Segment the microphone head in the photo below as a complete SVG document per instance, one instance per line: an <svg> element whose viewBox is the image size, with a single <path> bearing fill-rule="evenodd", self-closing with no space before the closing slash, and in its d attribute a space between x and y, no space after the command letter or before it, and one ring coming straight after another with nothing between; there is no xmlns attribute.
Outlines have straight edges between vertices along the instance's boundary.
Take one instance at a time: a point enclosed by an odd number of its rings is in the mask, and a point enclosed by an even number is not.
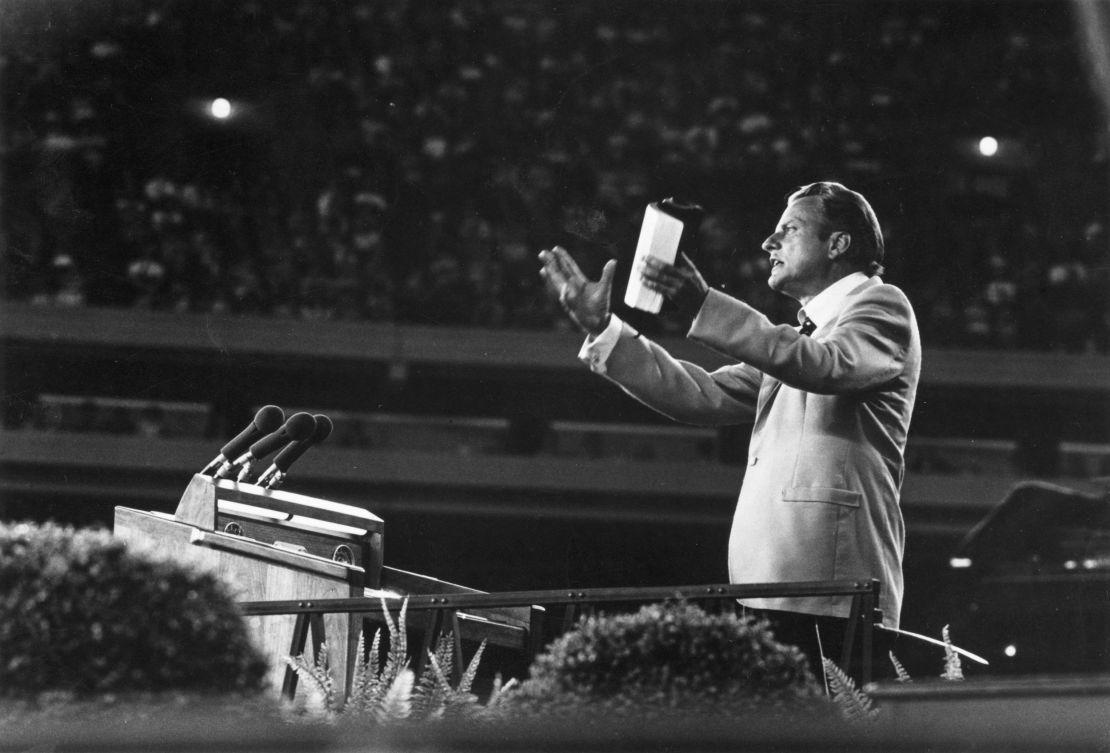
<svg viewBox="0 0 1110 753"><path fill-rule="evenodd" d="M314 433L312 437L312 443L315 444L321 443L329 437L333 430L333 422L327 416L320 414L315 414L313 417L316 424Z"/></svg>
<svg viewBox="0 0 1110 753"><path fill-rule="evenodd" d="M263 433L269 433L275 431L282 425L285 420L284 412L279 406L273 405L266 405L257 412L253 422L256 427Z"/></svg>
<svg viewBox="0 0 1110 753"><path fill-rule="evenodd" d="M250 443L269 433L279 429L285 419L283 410L275 405L266 405L257 412L251 423L221 449L220 455L226 459L231 459L240 455Z"/></svg>
<svg viewBox="0 0 1110 753"><path fill-rule="evenodd" d="M271 453L279 447L291 442L302 440L312 435L316 428L316 422L312 415L306 412L299 412L292 416L277 430L260 439L250 446L249 453L255 459L259 459Z"/></svg>
<svg viewBox="0 0 1110 753"><path fill-rule="evenodd" d="M298 441L292 442L284 447L273 460L273 467L283 473L287 472L292 463L307 451L310 447L323 441L329 436L333 428L333 422L326 416L317 413L313 417L315 424L315 430L310 437Z"/></svg>

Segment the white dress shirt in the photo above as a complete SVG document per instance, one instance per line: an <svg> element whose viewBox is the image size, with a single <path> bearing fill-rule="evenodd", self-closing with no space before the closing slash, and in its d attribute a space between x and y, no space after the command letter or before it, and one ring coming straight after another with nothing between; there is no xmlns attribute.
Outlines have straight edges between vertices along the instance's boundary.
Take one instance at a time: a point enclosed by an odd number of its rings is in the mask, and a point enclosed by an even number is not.
<svg viewBox="0 0 1110 753"><path fill-rule="evenodd" d="M841 278L827 287L811 299L809 303L798 312L798 318L799 324L803 324L807 317L813 320L819 330L824 325L834 320L843 308L850 293L869 278L862 272L857 271Z"/></svg>

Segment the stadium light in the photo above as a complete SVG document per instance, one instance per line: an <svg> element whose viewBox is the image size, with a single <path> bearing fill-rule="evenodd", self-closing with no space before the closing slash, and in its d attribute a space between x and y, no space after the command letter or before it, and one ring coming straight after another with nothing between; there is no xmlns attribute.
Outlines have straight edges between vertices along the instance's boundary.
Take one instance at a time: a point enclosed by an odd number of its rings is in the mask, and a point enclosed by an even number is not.
<svg viewBox="0 0 1110 753"><path fill-rule="evenodd" d="M215 118L221 120L227 119L231 115L232 109L230 101L225 98L214 98L209 105L209 113Z"/></svg>
<svg viewBox="0 0 1110 753"><path fill-rule="evenodd" d="M983 136L978 143L978 147L980 154L986 157L993 157L997 152L1000 144L996 138L989 136Z"/></svg>

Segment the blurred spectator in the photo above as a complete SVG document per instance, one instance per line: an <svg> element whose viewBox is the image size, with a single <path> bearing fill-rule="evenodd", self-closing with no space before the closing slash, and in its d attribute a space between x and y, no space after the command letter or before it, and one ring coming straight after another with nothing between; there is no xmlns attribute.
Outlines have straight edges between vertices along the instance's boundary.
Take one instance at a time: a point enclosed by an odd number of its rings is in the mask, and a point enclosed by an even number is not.
<svg viewBox="0 0 1110 753"><path fill-rule="evenodd" d="M1070 254L1051 263L1045 274L1045 300L1054 320L1054 349L1072 352L1082 352L1093 349L1094 337L1093 322L1090 316L1092 295L1090 273L1083 261Z"/></svg>
<svg viewBox="0 0 1110 753"><path fill-rule="evenodd" d="M146 438L156 438L164 435L165 429L164 423L165 419L163 408L155 402L144 407L138 412L134 426L135 432L140 436Z"/></svg>

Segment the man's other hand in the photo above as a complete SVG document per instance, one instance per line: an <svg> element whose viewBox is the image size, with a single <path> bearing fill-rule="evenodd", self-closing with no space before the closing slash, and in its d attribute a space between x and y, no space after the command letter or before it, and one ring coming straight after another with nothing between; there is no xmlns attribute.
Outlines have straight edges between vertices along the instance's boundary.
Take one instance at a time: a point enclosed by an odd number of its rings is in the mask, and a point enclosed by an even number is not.
<svg viewBox="0 0 1110 753"><path fill-rule="evenodd" d="M590 281L565 249L556 245L553 249L540 251L539 256L542 266L540 272L548 287L557 297L560 303L569 316L584 332L595 336L604 331L610 320L610 297L617 263L615 259L607 262L597 282Z"/></svg>
<svg viewBox="0 0 1110 753"><path fill-rule="evenodd" d="M682 314L691 319L697 315L708 293L709 287L688 256L683 252L677 265L668 264L650 256L645 258L641 276L645 286L649 289L661 293L664 297L673 302Z"/></svg>

